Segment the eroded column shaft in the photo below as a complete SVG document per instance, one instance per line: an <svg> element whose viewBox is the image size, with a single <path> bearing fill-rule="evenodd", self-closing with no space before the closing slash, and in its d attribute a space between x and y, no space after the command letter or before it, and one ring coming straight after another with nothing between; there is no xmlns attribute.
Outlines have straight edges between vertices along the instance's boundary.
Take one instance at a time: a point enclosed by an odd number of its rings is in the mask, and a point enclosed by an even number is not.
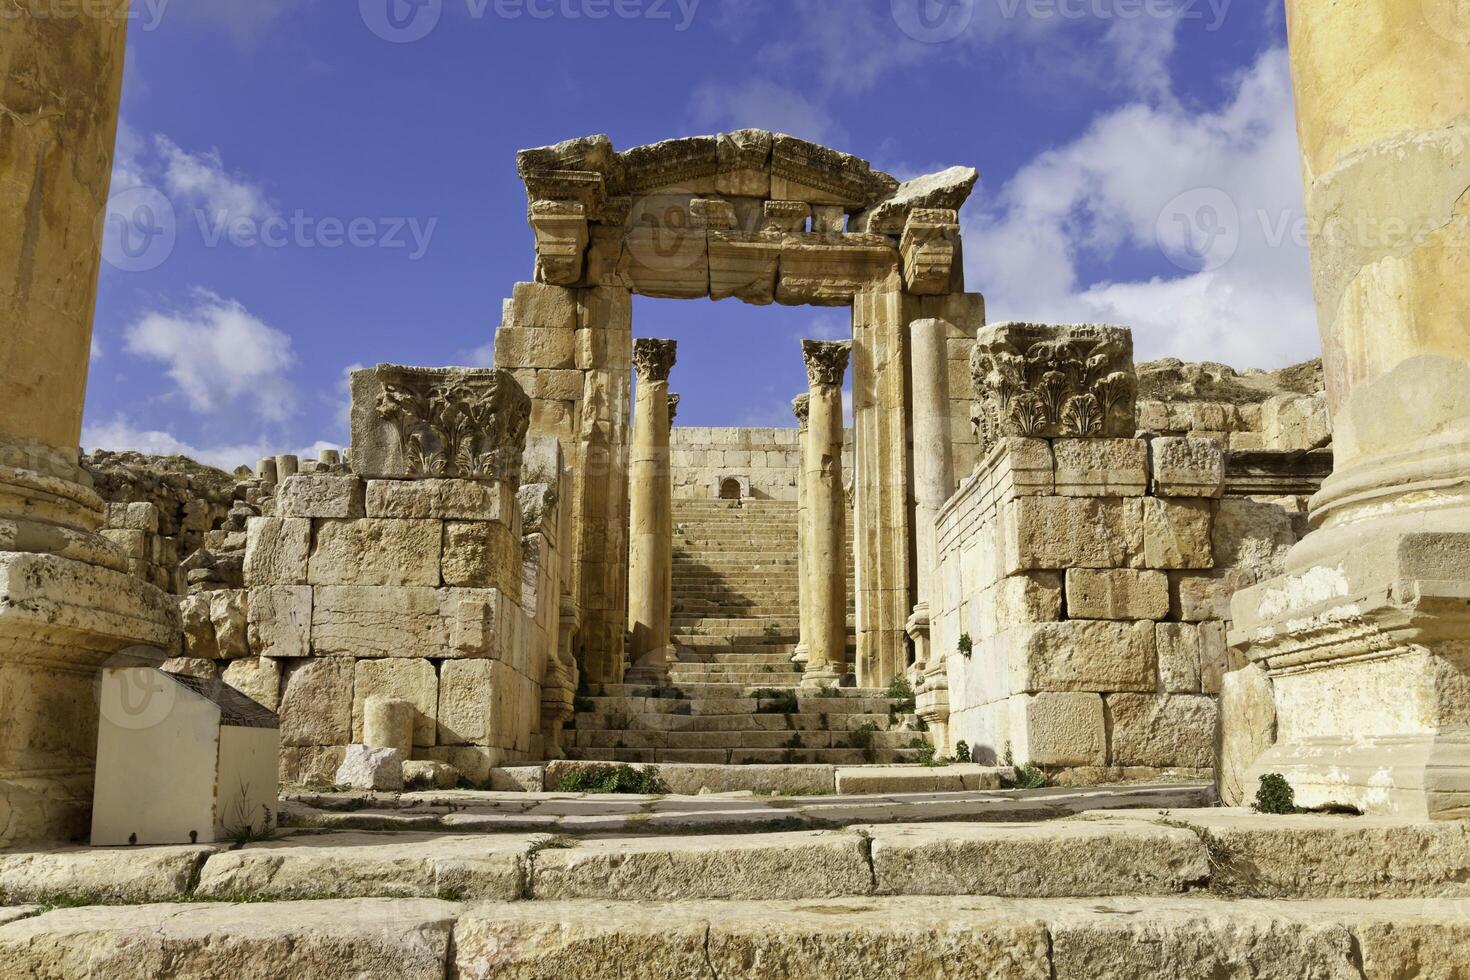
<svg viewBox="0 0 1470 980"><path fill-rule="evenodd" d="M804 341L803 348L810 380L808 429L803 474L807 490L809 575L806 580L808 595L807 627L808 661L802 685L812 687L831 683L845 673L847 627L846 540L846 495L841 472L844 426L841 388L851 349L850 343Z"/></svg>

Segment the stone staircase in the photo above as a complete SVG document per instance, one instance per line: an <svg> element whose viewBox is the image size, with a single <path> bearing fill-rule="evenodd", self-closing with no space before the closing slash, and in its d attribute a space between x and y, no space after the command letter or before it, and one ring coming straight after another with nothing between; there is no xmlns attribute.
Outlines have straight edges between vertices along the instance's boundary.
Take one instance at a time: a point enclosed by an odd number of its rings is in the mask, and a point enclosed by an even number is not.
<svg viewBox="0 0 1470 980"><path fill-rule="evenodd" d="M887 691L834 688L809 697L798 690L803 675L791 659L800 636L796 504L779 501L676 500L674 509L673 600L672 638L678 651L667 689L654 690L626 685L607 685L580 701L567 753L573 758L605 761L728 764L852 764L916 761L923 754L914 744L926 742L908 705L887 697ZM849 663L853 657L853 602L849 598ZM853 565L848 556L849 597L853 596Z"/></svg>

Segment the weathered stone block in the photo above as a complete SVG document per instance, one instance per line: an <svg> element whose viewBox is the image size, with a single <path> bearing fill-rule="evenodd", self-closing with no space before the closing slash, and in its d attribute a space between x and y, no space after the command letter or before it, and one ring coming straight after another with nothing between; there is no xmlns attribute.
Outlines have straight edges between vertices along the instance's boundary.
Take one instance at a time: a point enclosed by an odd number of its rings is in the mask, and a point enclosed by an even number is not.
<svg viewBox="0 0 1470 980"><path fill-rule="evenodd" d="M1148 443L1140 439L1058 439L1051 441L1055 462L1055 492L1062 496L1126 497L1144 495L1148 486Z"/></svg>
<svg viewBox="0 0 1470 980"><path fill-rule="evenodd" d="M1201 693L1201 651L1200 626L1188 623L1159 623L1156 628L1156 643L1161 688L1168 693Z"/></svg>
<svg viewBox="0 0 1470 980"><path fill-rule="evenodd" d="M279 709L282 745L292 747L347 745L352 741L352 719L354 672L355 662L347 658L333 657L312 659L291 664L286 668L284 686Z"/></svg>
<svg viewBox="0 0 1470 980"><path fill-rule="evenodd" d="M1209 569L1215 566L1211 537L1214 503L1208 500L1145 498L1143 504L1144 560L1147 567L1153 569Z"/></svg>
<svg viewBox="0 0 1470 980"><path fill-rule="evenodd" d="M279 660L309 657L312 613L312 589L307 586L260 586L249 590L248 607L248 627L250 648L257 655Z"/></svg>
<svg viewBox="0 0 1470 980"><path fill-rule="evenodd" d="M284 585L308 585L308 564L311 548L311 521L303 519L267 518L250 518L247 527L247 540L244 564L244 579L247 586Z"/></svg>
<svg viewBox="0 0 1470 980"><path fill-rule="evenodd" d="M219 647L210 613L210 597L208 593L199 593L179 599L179 606L185 654L192 658L212 661L220 659Z"/></svg>
<svg viewBox="0 0 1470 980"><path fill-rule="evenodd" d="M284 786L321 787L334 785L335 776L345 757L346 745L351 740L349 734L340 745L320 746L282 747L280 777ZM349 728L350 732L350 705L349 701Z"/></svg>
<svg viewBox="0 0 1470 980"><path fill-rule="evenodd" d="M997 492L1002 496L1051 495L1055 492L1055 460L1049 440L1017 437L1007 437L999 440L987 458L987 465L994 477Z"/></svg>
<svg viewBox="0 0 1470 980"><path fill-rule="evenodd" d="M1013 748L1017 762L1046 766L1105 766L1107 758L1107 743L1102 696L1094 693L1041 693L1034 695L1019 695L1010 699L1010 720L1017 741Z"/></svg>
<svg viewBox="0 0 1470 980"><path fill-rule="evenodd" d="M574 369L576 365L576 339L574 329L554 329L502 326L495 332L494 341L496 367L508 369L534 368L539 369Z"/></svg>
<svg viewBox="0 0 1470 980"><path fill-rule="evenodd" d="M319 523L309 565L310 584L317 586L357 585L362 586L438 586L441 582L440 568L442 524L437 521L363 519L347 521L323 521Z"/></svg>
<svg viewBox="0 0 1470 980"><path fill-rule="evenodd" d="M412 753L418 709L406 700L378 695L366 698L363 708L363 728L362 743L373 747L394 749L405 759Z"/></svg>
<svg viewBox="0 0 1470 980"><path fill-rule="evenodd" d="M315 473L291 477L278 487L276 495L277 516L287 518L321 518L352 519L365 517L365 487L363 481L354 476L343 476Z"/></svg>
<svg viewBox="0 0 1470 980"><path fill-rule="evenodd" d="M1068 618L1081 619L1132 620L1162 620L1168 617L1170 606L1169 581L1163 572L1122 569L1094 569L1072 568L1065 573Z"/></svg>
<svg viewBox="0 0 1470 980"><path fill-rule="evenodd" d="M390 660L363 660L356 663L354 670L353 705L353 741L361 744L364 738L366 714L365 709L367 699L374 696L405 701L413 705L416 711L414 722L414 746L432 746L436 744L436 716L438 696L438 677L432 663L425 660L394 659Z"/></svg>
<svg viewBox="0 0 1470 980"><path fill-rule="evenodd" d="M531 282L519 282L514 285L511 300L504 306L502 327L547 329L552 330L572 330L578 326L577 292L567 288Z"/></svg>
<svg viewBox="0 0 1470 980"><path fill-rule="evenodd" d="M1165 437L1152 440L1153 491L1157 496L1172 497L1220 497L1224 494L1225 462L1223 449L1216 440L1178 437Z"/></svg>
<svg viewBox="0 0 1470 980"><path fill-rule="evenodd" d="M398 792L403 789L402 754L396 749L354 744L347 747L344 760L335 777L336 783L361 791Z"/></svg>
<svg viewBox="0 0 1470 980"><path fill-rule="evenodd" d="M369 518L428 520L497 521L508 526L512 523L514 492L507 484L499 482L424 479L407 481L400 480L368 481L366 492L366 513Z"/></svg>
<svg viewBox="0 0 1470 980"><path fill-rule="evenodd" d="M1094 621L1070 621L1018 628L1009 638L1013 651L1010 666L1012 691L1019 693L1078 691L1108 692L1115 691L1153 691L1156 687L1155 623L1125 623Z"/></svg>
<svg viewBox="0 0 1470 980"><path fill-rule="evenodd" d="M1188 622L1197 622L1229 616L1229 600L1233 592L1234 572L1218 571L1196 573L1186 572L1169 572L1171 587L1171 618Z"/></svg>
<svg viewBox="0 0 1470 980"><path fill-rule="evenodd" d="M1199 623L1201 689L1201 693L1218 695L1221 690L1221 684L1224 674L1235 668L1228 645L1225 622L1217 621Z"/></svg>
<svg viewBox="0 0 1470 980"><path fill-rule="evenodd" d="M451 652L445 655L471 659L487 658L504 660L515 667L514 658L525 652L520 641L521 612L513 600L506 594L494 589L446 589L441 594L441 616L446 624L448 642Z"/></svg>
<svg viewBox="0 0 1470 980"><path fill-rule="evenodd" d="M490 660L446 661L442 666L437 710L438 740L441 745L498 745L503 722L497 715L496 709L502 696L497 688L508 681L509 668Z"/></svg>
<svg viewBox="0 0 1470 980"><path fill-rule="evenodd" d="M135 530L155 534L160 532L160 514L155 504L144 502L108 503L106 524L108 528Z"/></svg>
<svg viewBox="0 0 1470 980"><path fill-rule="evenodd" d="M235 659L249 656L251 652L249 641L247 611L248 593L243 590L226 589L209 592L209 615L216 639L219 655L223 659Z"/></svg>
<svg viewBox="0 0 1470 980"><path fill-rule="evenodd" d="M407 658L442 657L448 655L445 627L440 615L440 590L425 588L389 588L332 586L319 588L315 592L312 613L312 648L316 656Z"/></svg>
<svg viewBox="0 0 1470 980"><path fill-rule="evenodd" d="M448 522L443 525L442 578L447 586L475 588L495 588L508 595L514 595L519 591L522 559L520 542L505 525L494 522Z"/></svg>
<svg viewBox="0 0 1470 980"><path fill-rule="evenodd" d="M1214 765L1214 747L1217 712L1215 698L1195 695L1120 694L1110 694L1106 699L1110 748L1110 764L1116 766L1208 768Z"/></svg>
<svg viewBox="0 0 1470 980"><path fill-rule="evenodd" d="M281 667L276 661L261 657L251 657L230 662L224 671L222 678L225 684L237 690L259 704L273 711L277 709L280 696Z"/></svg>
<svg viewBox="0 0 1470 980"><path fill-rule="evenodd" d="M1247 785L1246 776L1248 769L1276 742L1277 722L1273 683L1265 670L1254 664L1231 672L1222 677L1219 704L1219 748L1216 781L1222 804L1239 807L1254 797L1256 787Z"/></svg>
<svg viewBox="0 0 1470 980"><path fill-rule="evenodd" d="M1039 497L1018 497L1003 509L1004 564L1009 574L1023 571L1080 568L1125 568L1144 553L1144 529L1139 501L1105 498Z"/></svg>
<svg viewBox="0 0 1470 980"><path fill-rule="evenodd" d="M1220 500L1217 509L1212 535L1216 564L1222 568L1234 568L1239 574L1238 581L1241 588L1286 573L1285 558L1298 539L1293 524L1292 514L1279 505L1243 499Z"/></svg>

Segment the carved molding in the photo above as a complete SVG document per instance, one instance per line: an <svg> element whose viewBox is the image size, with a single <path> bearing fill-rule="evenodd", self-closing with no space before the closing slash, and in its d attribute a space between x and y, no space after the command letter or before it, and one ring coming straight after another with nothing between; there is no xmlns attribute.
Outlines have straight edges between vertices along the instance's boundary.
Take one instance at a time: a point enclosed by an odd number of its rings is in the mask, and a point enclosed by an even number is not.
<svg viewBox="0 0 1470 980"><path fill-rule="evenodd" d="M960 233L957 211L942 209L913 209L906 222L900 245L906 289L916 295L938 295L950 292L954 266L959 253L958 245Z"/></svg>
<svg viewBox="0 0 1470 980"><path fill-rule="evenodd" d="M983 452L1004 437L1131 437L1135 430L1136 376L1134 372L1131 332L1125 328L1093 325L1059 326L1011 323L982 329L971 356L971 370L978 402L975 423Z"/></svg>
<svg viewBox="0 0 1470 980"><path fill-rule="evenodd" d="M635 340L632 358L640 383L659 382L667 382L676 360L677 342L672 340L642 338Z"/></svg>
<svg viewBox="0 0 1470 980"><path fill-rule="evenodd" d="M421 369L384 365L376 370L381 389L375 407L376 415L391 426L410 477L422 478L496 479L518 484L530 420L531 400L509 371L469 371Z"/></svg>
<svg viewBox="0 0 1470 980"><path fill-rule="evenodd" d="M814 389L827 389L840 388L849 363L852 345L850 341L825 341L803 340L802 345L803 356L807 367L809 382Z"/></svg>

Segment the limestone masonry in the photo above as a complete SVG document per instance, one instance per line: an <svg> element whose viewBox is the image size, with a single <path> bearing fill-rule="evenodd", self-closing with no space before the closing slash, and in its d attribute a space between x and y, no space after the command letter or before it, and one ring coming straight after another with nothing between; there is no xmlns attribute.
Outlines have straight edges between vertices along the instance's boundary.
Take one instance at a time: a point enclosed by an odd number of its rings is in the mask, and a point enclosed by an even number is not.
<svg viewBox="0 0 1470 980"><path fill-rule="evenodd" d="M86 16L0 15L0 977L1294 977L1394 978L1470 976L1470 266L1470 32L1457 0L1286 2L1323 358L1271 372L1171 359L1138 363L1127 324L994 322L965 280L960 214L980 176L963 166L901 182L855 155L755 128L618 150L600 134L519 152L534 280L508 285L489 368L381 364L351 373L350 445L304 460L285 452L226 473L185 459L79 445L99 259L95 227L110 185L128 17L126 0L98 0ZM785 428L680 428L679 343L637 335L633 296L850 308L851 337L791 343L807 374ZM1426 229L1398 248L1333 233L1363 219Z"/></svg>

